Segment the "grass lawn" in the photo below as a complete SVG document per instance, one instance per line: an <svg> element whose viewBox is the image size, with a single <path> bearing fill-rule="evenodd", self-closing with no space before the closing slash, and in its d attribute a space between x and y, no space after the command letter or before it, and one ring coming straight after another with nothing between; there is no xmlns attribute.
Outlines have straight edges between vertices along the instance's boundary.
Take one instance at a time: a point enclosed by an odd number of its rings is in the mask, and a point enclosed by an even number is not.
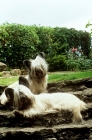
<svg viewBox="0 0 92 140"><path fill-rule="evenodd" d="M87 78L92 78L92 71L83 71L81 72L63 72L59 73L61 72L54 73L50 73L49 76L48 81L51 82L55 82L69 80L73 80Z"/></svg>
<svg viewBox="0 0 92 140"><path fill-rule="evenodd" d="M65 81L69 80L73 80L87 78L92 78L92 71L91 70L89 71L75 72L60 72L48 73L48 82L53 82L64 81L67 80ZM11 77L5 78L0 77L0 85L3 86L7 86L17 81L19 76L15 76Z"/></svg>
<svg viewBox="0 0 92 140"><path fill-rule="evenodd" d="M0 86L7 86L17 81L19 76L13 76L15 77L2 78L0 78Z"/></svg>

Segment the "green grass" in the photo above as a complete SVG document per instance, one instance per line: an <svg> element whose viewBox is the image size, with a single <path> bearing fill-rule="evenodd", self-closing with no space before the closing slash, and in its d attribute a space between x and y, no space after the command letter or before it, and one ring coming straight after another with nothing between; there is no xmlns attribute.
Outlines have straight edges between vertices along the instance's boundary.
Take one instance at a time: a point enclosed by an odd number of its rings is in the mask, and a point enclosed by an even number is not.
<svg viewBox="0 0 92 140"><path fill-rule="evenodd" d="M69 80L73 80L87 78L92 78L92 71L86 71L82 72L68 72L62 73L64 72L61 73L57 72L59 73L55 73L49 74L49 76L48 81L51 82L65 81Z"/></svg>
<svg viewBox="0 0 92 140"><path fill-rule="evenodd" d="M73 80L87 78L92 78L92 71L85 71L81 72L62 72L48 73L49 77L48 75L48 82L55 82L62 81ZM3 86L7 86L17 81L18 80L18 76L13 76L15 77L4 78L0 78L0 85Z"/></svg>
<svg viewBox="0 0 92 140"><path fill-rule="evenodd" d="M18 76L14 77L4 78L0 78L0 85L3 86L7 86L17 81L18 80Z"/></svg>

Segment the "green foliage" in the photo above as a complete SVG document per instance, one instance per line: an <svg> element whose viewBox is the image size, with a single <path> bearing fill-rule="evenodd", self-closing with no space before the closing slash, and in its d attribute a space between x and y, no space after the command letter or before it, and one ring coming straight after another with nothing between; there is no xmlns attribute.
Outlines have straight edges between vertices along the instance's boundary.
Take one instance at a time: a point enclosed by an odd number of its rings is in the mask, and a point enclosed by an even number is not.
<svg viewBox="0 0 92 140"><path fill-rule="evenodd" d="M66 34L64 31L66 31L66 28L61 28L55 27L57 28L54 28L53 40L53 44L52 49L52 51L54 46L54 51L56 51L56 54L58 55L61 53L59 52L64 53L66 52L67 43L67 39Z"/></svg>
<svg viewBox="0 0 92 140"><path fill-rule="evenodd" d="M73 60L70 59L68 60L67 61L67 70L71 71L78 70L79 70L79 64L78 60L75 60L71 59Z"/></svg>
<svg viewBox="0 0 92 140"><path fill-rule="evenodd" d="M86 25L86 29L87 28L91 27L90 32L91 30L91 35L92 33L92 19L89 21L88 22Z"/></svg>
<svg viewBox="0 0 92 140"><path fill-rule="evenodd" d="M39 38L39 44L37 46L37 50L38 52L42 51L48 54L50 52L50 48L51 48L53 42L52 38L53 34L53 28L47 27L42 27L44 26L40 27L36 27L37 34Z"/></svg>
<svg viewBox="0 0 92 140"><path fill-rule="evenodd" d="M57 70L65 70L66 66L66 57L63 57L71 48L81 46L83 51L83 54L88 58L91 56L90 51L90 34L86 32L80 31L78 31L72 28L71 29L56 27L55 28L39 26L38 27L34 25L32 26L30 26L18 24L13 23L13 24L6 23L1 25L0 26L0 61L6 63L9 67L14 68L22 68L23 66L23 60L27 59L32 58L42 51L46 54L47 59L49 60L50 70L54 71ZM76 65L72 63L73 66L70 67L72 67L77 66Z"/></svg>
<svg viewBox="0 0 92 140"><path fill-rule="evenodd" d="M49 65L49 71L61 71L66 70L66 65L67 67L66 62L66 57L63 55L57 55L51 58L49 57L47 60L47 61Z"/></svg>
<svg viewBox="0 0 92 140"><path fill-rule="evenodd" d="M86 32L83 33L82 31L78 32L80 33L80 42L83 52L83 54L89 58L90 52L91 41L91 37L90 34L89 34Z"/></svg>
<svg viewBox="0 0 92 140"><path fill-rule="evenodd" d="M34 47L39 43L39 39L36 33L35 27L21 25L19 24L11 24L5 23L7 24L3 24L0 28L2 32L0 32L1 34L0 33L1 38L0 43L1 43L0 47L1 45L1 58L2 62L8 63L6 64L13 67L21 66L21 63L22 65L24 59L29 58L33 56L32 54L37 52L36 48Z"/></svg>
<svg viewBox="0 0 92 140"><path fill-rule="evenodd" d="M73 70L71 71L78 70L83 70L92 69L92 60L88 59L86 59L82 57L82 58L74 60L73 59L69 59L67 62L67 70L71 70L69 71Z"/></svg>

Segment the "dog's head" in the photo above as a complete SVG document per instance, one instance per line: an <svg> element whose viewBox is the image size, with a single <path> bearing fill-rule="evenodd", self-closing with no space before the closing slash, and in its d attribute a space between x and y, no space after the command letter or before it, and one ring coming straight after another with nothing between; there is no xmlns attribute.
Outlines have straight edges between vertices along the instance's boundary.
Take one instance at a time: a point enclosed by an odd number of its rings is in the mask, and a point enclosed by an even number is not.
<svg viewBox="0 0 92 140"><path fill-rule="evenodd" d="M32 78L41 79L45 77L47 73L48 69L48 65L45 60L45 55L42 51L39 55L37 55L35 59L31 60L24 60L24 62L23 62L25 67L28 69L29 73L29 77Z"/></svg>
<svg viewBox="0 0 92 140"><path fill-rule="evenodd" d="M29 84L27 80L27 79L22 76L20 76L19 79L19 83L18 87L11 89L13 88L7 88L5 89L5 93L6 95L8 100L6 101L9 103L11 104L9 105L14 105L14 107L18 108L20 110L26 109L33 105L34 99L34 97L29 88Z"/></svg>

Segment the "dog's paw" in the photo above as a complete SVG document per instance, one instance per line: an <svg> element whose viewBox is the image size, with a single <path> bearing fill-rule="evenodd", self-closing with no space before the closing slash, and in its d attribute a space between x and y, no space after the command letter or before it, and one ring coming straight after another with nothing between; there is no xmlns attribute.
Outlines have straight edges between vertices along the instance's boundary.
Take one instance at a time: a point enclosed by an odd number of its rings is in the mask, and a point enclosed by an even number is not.
<svg viewBox="0 0 92 140"><path fill-rule="evenodd" d="M14 110L13 113L15 116L16 117L23 117L23 113L22 112L18 110Z"/></svg>
<svg viewBox="0 0 92 140"><path fill-rule="evenodd" d="M7 115L7 118L14 118L15 116L15 114L13 112L13 111Z"/></svg>

